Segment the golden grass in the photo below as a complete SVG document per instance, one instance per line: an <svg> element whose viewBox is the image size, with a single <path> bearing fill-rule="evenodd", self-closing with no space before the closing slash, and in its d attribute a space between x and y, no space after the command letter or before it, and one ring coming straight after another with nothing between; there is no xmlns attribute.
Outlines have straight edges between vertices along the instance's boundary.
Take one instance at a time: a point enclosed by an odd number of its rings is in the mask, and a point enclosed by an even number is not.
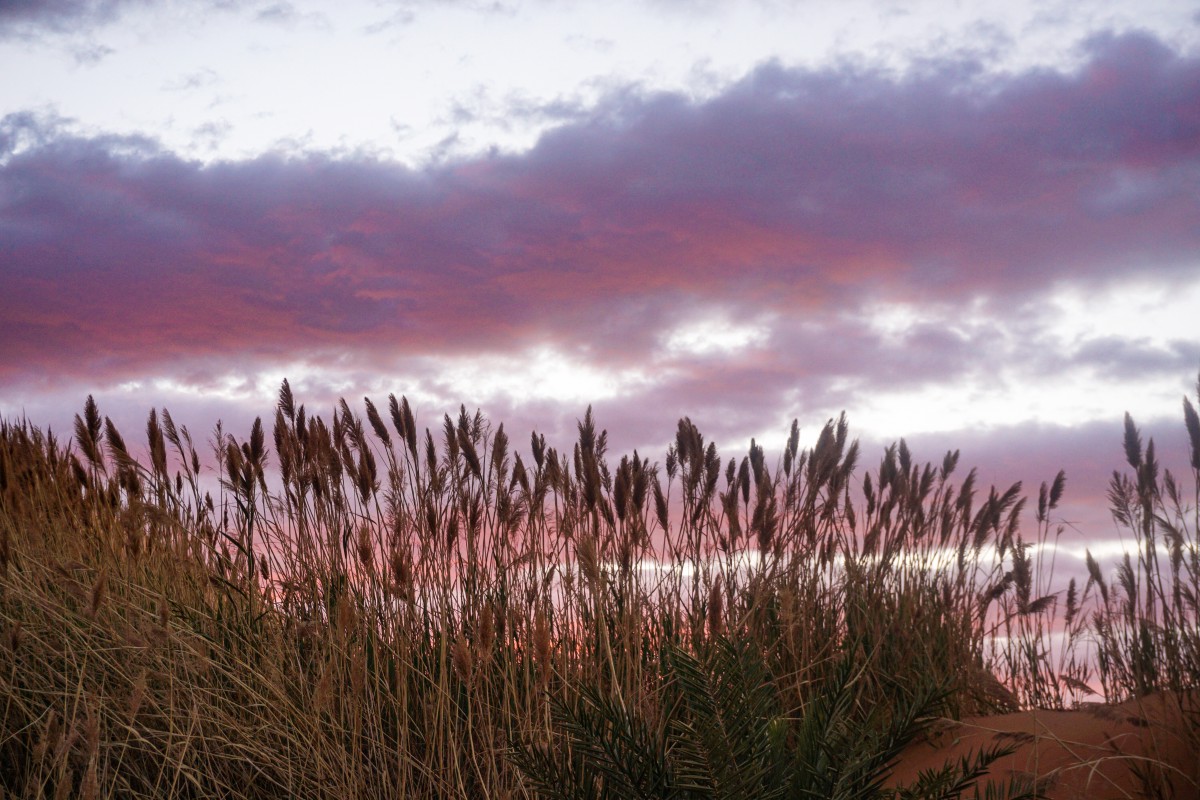
<svg viewBox="0 0 1200 800"><path fill-rule="evenodd" d="M1111 498L1119 520L1138 536L1140 557L1120 566L1113 586L1097 564L1084 589L1053 587L1050 571L1029 555L1029 545L1052 538L1052 513L1064 492L1062 476L1043 486L1030 535L1022 527L1022 488L980 490L973 471L957 480L957 452L932 465L915 462L903 441L886 450L877 468L856 479L859 451L843 418L826 423L813 449L800 451L797 426L773 469L759 446L727 462L686 418L661 465L633 453L613 460L589 410L570 449L559 451L533 434L526 464L501 427L465 411L421 431L406 399L389 398L386 419L368 399L365 422L342 400L327 422L298 405L285 381L274 415L272 448L260 421L242 442L216 425L208 468L189 432L164 411L148 416L144 464L89 398L67 446L27 422L0 422L0 788L13 797L533 797L511 756L513 746L564 744L550 705L577 706L581 687L595 687L648 720L660 717L668 651L700 653L722 636L756 643L775 693L800 714L843 662L853 664L853 709L887 708L899 687L944 687L937 713L954 718L1029 707L1068 708L1096 683L1109 700L1196 687L1199 670L1197 513L1128 423L1126 455L1135 478L1114 478ZM1185 404L1195 477L1200 475L1200 425ZM1067 631L1067 650L1053 654L1046 645L1051 628ZM1097 663L1076 653L1089 640L1099 649Z"/></svg>

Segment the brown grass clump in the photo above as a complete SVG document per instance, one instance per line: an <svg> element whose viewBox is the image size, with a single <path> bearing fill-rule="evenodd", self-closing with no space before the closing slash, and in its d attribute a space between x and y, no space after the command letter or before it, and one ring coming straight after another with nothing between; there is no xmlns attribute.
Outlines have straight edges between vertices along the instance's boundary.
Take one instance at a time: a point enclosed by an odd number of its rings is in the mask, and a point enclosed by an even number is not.
<svg viewBox="0 0 1200 800"><path fill-rule="evenodd" d="M1056 588L1034 545L1053 540L1051 515L1065 491L1063 475L1041 488L1033 528L1024 528L1021 486L983 490L973 470L959 479L956 451L929 465L916 462L903 441L887 449L877 467L858 477L859 453L844 417L826 423L812 449L800 451L798 426L773 466L758 445L728 460L685 418L661 464L634 454L613 460L589 410L578 426L578 441L561 452L534 433L527 456L514 450L503 427L462 409L433 430L420 427L407 399L390 397L385 411L365 400L366 423L342 400L327 420L299 406L285 380L273 418L271 445L259 420L243 442L216 425L209 466L166 410L149 414L145 448L131 448L89 397L66 445L26 422L0 422L0 791L16 797L532 797L538 792L512 756L528 743L536 753L581 746L560 723L598 703L648 735L680 707L679 681L702 688L705 664L744 666L749 696L785 710L765 721L768 739L794 749L830 685L840 685L847 705L828 711L865 730L892 725L897 694L925 692L937 715L955 719L1000 711L1071 707L1095 684L1107 700L1188 695L1200 674L1196 505L1127 421L1126 457L1135 477L1114 476L1110 497L1118 521L1134 533L1138 550L1109 577L1093 559L1087 584ZM1200 422L1185 400L1194 478L1200 477ZM1062 630L1067 644L1050 649L1049 633Z"/></svg>

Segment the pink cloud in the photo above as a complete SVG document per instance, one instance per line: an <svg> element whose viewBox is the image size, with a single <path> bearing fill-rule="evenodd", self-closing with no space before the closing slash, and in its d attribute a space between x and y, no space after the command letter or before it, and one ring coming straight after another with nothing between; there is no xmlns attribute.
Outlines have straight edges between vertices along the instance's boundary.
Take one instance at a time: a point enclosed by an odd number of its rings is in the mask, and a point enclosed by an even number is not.
<svg viewBox="0 0 1200 800"><path fill-rule="evenodd" d="M709 102L624 90L562 124L526 153L478 158L419 170L367 159L275 156L205 165L184 160L146 139L74 136L26 114L0 122L0 398L43 399L68 421L88 391L155 376L206 387L226 373L250 375L298 360L357 378L395 375L395 391L449 392L442 366L448 357L516 355L544 343L597 368L645 367L657 380L595 404L600 421L631 447L667 440L677 417L688 414L732 456L748 432L786 421L815 409L849 408L865 393L987 379L999 367L1015 364L1048 380L1071 369L1094 370L1132 381L1195 374L1200 346L1194 339L1159 346L1123 337L1097 338L1068 353L1045 348L1045 294L1062 283L1096 287L1137 274L1145 281L1174 286L1196 276L1200 244L1200 58L1177 54L1145 35L1097 38L1078 72L983 76L970 63L942 62L902 79L847 67L808 72L767 64ZM1051 478L1059 466L1082 469L1079 497L1099 498L1092 430L1001 429L986 431L964 463L1009 463L1006 442L1023 442L1033 482ZM773 319L762 339L732 354L665 354L664 343L678 326L708 318L716 309L739 324ZM486 410L523 439L532 428L568 436L583 406L499 397ZM875 303L904 302L932 312L900 336L868 325ZM253 418L237 401L191 401L194 411ZM944 324L973 301L971 329ZM341 390L313 381L315 409ZM147 407L127 411L135 431L154 398L137 396ZM951 440L915 450L937 460ZM430 426L449 408L429 408ZM1115 445L1103 463L1120 466Z"/></svg>
<svg viewBox="0 0 1200 800"><path fill-rule="evenodd" d="M373 161L265 158L206 166L181 160L148 142L108 137L81 139L42 130L40 145L9 156L0 173L6 280L11 288L0 318L16 350L5 371L10 381L31 368L91 373L97 349L118 362L150 370L179 357L180 342L200 354L235 350L273 355L291 349L406 347L428 351L507 347L534 339L589 341L593 328L631 304L655 304L683 296L790 312L835 306L851 310L866 297L952 301L970 294L1021 297L1061 280L1105 280L1137 268L1167 277L1171 270L1192 269L1199 249L1200 61L1176 55L1151 38L1134 35L1093 41L1090 60L1076 73L984 78L955 63L903 80L855 70L804 72L766 65L712 101L696 104L672 95L616 94L586 118L555 129L530 152L417 171ZM648 347L661 318L651 315L629 338Z"/></svg>

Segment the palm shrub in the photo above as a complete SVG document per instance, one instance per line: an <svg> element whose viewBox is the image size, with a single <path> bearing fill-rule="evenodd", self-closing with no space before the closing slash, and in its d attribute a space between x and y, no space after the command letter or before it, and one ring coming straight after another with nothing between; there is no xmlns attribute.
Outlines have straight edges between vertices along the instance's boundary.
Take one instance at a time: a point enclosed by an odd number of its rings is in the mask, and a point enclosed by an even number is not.
<svg viewBox="0 0 1200 800"><path fill-rule="evenodd" d="M648 708L634 706L618 694L590 686L575 686L573 703L556 696L550 699L555 739L537 743L515 741L508 754L535 793L548 800L623 798L651 800L742 800L746 798L956 798L975 786L992 762L1014 751L1010 746L993 746L935 772L920 775L912 786L885 790L884 783L902 750L922 734L943 705L949 692L932 680L918 687L896 687L893 704L865 705L860 680L865 670L862 647L849 647L836 661L804 709L788 708L770 673L761 646L737 635L719 635L709 640L701 653L691 653L678 644L668 645L657 702ZM1016 779L987 787L987 797L1029 798L1038 796L1033 784Z"/></svg>

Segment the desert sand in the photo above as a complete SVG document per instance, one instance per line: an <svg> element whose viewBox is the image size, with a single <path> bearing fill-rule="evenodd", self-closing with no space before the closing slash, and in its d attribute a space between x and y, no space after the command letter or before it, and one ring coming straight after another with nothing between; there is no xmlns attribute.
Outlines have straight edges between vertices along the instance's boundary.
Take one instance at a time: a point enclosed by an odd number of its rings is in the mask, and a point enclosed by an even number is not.
<svg viewBox="0 0 1200 800"><path fill-rule="evenodd" d="M1200 717L1200 693L1183 697L1156 695L1115 705L1088 704L1072 711L1035 710L937 723L932 733L906 750L890 781L891 786L911 783L920 772L940 769L949 759L957 760L1000 742L1016 745L1016 752L994 762L986 779L1005 779L1020 774L1044 781L1045 796L1054 800L1073 800L1077 798L1136 798L1141 797L1200 798L1200 760L1195 723ZM1194 722L1190 739L1185 733L1185 715Z"/></svg>

